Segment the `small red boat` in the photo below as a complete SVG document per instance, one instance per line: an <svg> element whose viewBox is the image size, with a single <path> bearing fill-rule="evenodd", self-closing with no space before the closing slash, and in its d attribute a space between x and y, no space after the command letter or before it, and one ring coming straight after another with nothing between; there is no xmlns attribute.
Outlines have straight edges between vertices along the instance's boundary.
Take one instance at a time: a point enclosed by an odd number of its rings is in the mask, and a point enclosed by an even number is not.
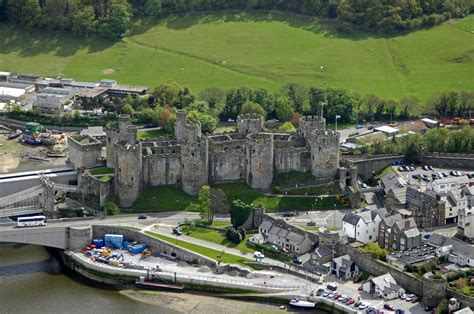
<svg viewBox="0 0 474 314"><path fill-rule="evenodd" d="M18 129L17 130L9 134L8 137L9 140L14 139L18 137L22 134L22 131Z"/></svg>

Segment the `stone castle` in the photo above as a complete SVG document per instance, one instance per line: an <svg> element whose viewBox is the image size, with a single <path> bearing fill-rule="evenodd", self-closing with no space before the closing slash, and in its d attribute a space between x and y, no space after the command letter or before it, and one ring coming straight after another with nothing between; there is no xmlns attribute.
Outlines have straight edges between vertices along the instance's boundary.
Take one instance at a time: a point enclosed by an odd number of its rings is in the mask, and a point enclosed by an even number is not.
<svg viewBox="0 0 474 314"><path fill-rule="evenodd" d="M339 185L343 189L348 185L353 185L356 176L353 169L344 169L339 167L339 133L327 130L325 120L322 116L305 116L300 119L299 129L293 133L272 133L264 132L263 127L264 122L261 116L253 114L242 114L237 117L237 128L236 132L211 135L201 134L201 124L187 121L185 111L178 111L175 129L175 138L144 141L137 141L137 128L130 124L128 115L121 115L117 123L109 124L106 128L107 167L114 168L113 190L121 206L127 207L136 202L144 187L166 185L179 185L187 194L198 195L201 185L236 182L246 182L250 187L260 190L270 189L274 174L296 171L301 172L310 172L322 182L328 182L339 178Z"/></svg>

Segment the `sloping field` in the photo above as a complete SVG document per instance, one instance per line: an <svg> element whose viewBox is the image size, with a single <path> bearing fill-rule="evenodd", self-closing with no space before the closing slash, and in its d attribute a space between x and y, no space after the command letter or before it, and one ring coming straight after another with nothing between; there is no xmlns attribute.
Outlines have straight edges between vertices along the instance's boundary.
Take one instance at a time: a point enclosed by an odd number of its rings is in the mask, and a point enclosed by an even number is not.
<svg viewBox="0 0 474 314"><path fill-rule="evenodd" d="M81 41L66 35L39 33L32 34L4 25L0 26L0 70L46 75L61 75L82 80L97 80L105 77L117 79L122 83L145 85L153 87L162 82L172 79L189 86L196 92L204 88L213 86L223 88L244 86L253 87L262 87L274 90L289 82L296 82L314 86L325 86L343 88L363 94L373 93L380 96L397 98L412 95L424 100L436 92L451 90L474 90L474 36L472 32L474 17L448 23L430 29L413 32L406 35L387 38L356 34L350 37L338 34L310 19L280 14L258 13L200 15L168 18L151 26L145 25L120 42L110 43L94 38Z"/></svg>

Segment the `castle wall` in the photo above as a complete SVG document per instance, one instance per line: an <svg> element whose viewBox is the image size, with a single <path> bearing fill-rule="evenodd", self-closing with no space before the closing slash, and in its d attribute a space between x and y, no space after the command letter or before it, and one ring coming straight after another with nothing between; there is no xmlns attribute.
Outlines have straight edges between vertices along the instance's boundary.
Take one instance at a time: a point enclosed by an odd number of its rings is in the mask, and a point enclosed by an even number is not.
<svg viewBox="0 0 474 314"><path fill-rule="evenodd" d="M245 149L246 142L243 138L242 140L229 140L215 143L211 142L209 144L209 178L210 182L217 183L236 182L245 180L245 169L246 147Z"/></svg>
<svg viewBox="0 0 474 314"><path fill-rule="evenodd" d="M273 134L265 133L260 133L256 134L250 134L247 136L246 157L246 161L247 165L246 170L246 178L247 184L253 188L260 189L269 189L271 185L273 178Z"/></svg>
<svg viewBox="0 0 474 314"><path fill-rule="evenodd" d="M115 184L115 193L119 201L119 205L125 207L130 207L138 198L141 192L142 170L142 150L140 144L134 145L125 144L121 146L118 142L115 146L116 153L114 182Z"/></svg>
<svg viewBox="0 0 474 314"><path fill-rule="evenodd" d="M332 131L323 131L317 130L312 132L310 139L311 151L311 171L314 176L319 177L336 177L339 165L339 133Z"/></svg>
<svg viewBox="0 0 474 314"><path fill-rule="evenodd" d="M242 114L238 115L236 120L237 122L237 130L239 134L246 135L252 133L260 133L263 129L263 120L262 116L257 114L251 113L245 113L247 114Z"/></svg>
<svg viewBox="0 0 474 314"><path fill-rule="evenodd" d="M320 116L304 116L300 118L299 123L298 134L308 139L310 137L313 130L325 130L326 128L326 120Z"/></svg>
<svg viewBox="0 0 474 314"><path fill-rule="evenodd" d="M183 191L191 195L198 195L200 187L208 183L208 178L209 174L208 167L208 139L201 139L196 142L183 142L181 149L182 173L182 185Z"/></svg>
<svg viewBox="0 0 474 314"><path fill-rule="evenodd" d="M183 110L179 110L176 115L175 133L176 139L180 141L183 140L184 134L184 129L186 122L186 112Z"/></svg>
<svg viewBox="0 0 474 314"><path fill-rule="evenodd" d="M181 155L176 153L174 154L159 154L147 156L146 155L143 159L142 173L143 177L143 186L173 185L177 184L181 182Z"/></svg>
<svg viewBox="0 0 474 314"><path fill-rule="evenodd" d="M310 163L311 154L310 149L303 147L299 148L275 149L274 152L274 168L277 173L281 173L293 171L305 172L311 170L311 161Z"/></svg>
<svg viewBox="0 0 474 314"><path fill-rule="evenodd" d="M125 142L134 145L137 143L137 127L130 125L129 119L129 115L120 115L117 123L107 125L105 129L106 135L106 143L107 151L106 155L107 159L107 167L114 168L116 159L115 150L115 144L119 142Z"/></svg>
<svg viewBox="0 0 474 314"><path fill-rule="evenodd" d="M80 168L92 168L100 165L100 161L101 156L102 146L101 142L92 137L88 136L72 136L68 137L69 155L69 161L75 169Z"/></svg>

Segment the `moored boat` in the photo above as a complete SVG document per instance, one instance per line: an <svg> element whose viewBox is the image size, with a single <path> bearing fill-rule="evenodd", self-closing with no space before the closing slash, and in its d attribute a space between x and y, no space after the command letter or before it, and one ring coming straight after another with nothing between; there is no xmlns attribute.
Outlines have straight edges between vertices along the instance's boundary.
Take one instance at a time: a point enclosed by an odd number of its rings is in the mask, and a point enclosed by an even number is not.
<svg viewBox="0 0 474 314"><path fill-rule="evenodd" d="M18 137L22 134L22 131L18 129L17 130L9 134L7 138L10 139L8 140L14 139Z"/></svg>
<svg viewBox="0 0 474 314"><path fill-rule="evenodd" d="M288 303L291 305L295 307L304 308L315 308L316 304L313 302L301 300L298 298L294 298Z"/></svg>

